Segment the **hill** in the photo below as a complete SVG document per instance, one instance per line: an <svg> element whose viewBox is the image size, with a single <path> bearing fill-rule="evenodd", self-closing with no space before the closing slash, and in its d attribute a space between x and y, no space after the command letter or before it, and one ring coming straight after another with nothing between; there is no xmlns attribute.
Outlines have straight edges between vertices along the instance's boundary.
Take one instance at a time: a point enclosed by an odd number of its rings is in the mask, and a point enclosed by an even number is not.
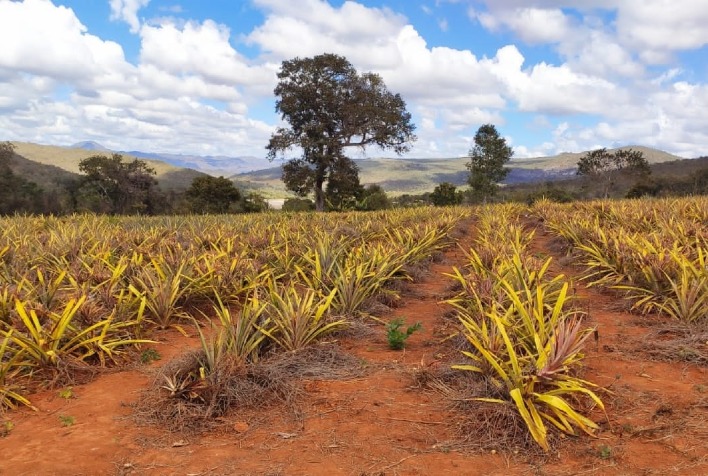
<svg viewBox="0 0 708 476"><path fill-rule="evenodd" d="M419 194L432 191L438 183L449 182L459 186L465 186L468 174L466 164L469 160L466 156L457 158L423 159L381 158L354 160L360 169L360 179L363 184L380 184L390 195ZM556 156L525 159L513 159L508 166L512 170L504 183L510 184L569 179L575 176L577 161L586 153L564 153ZM280 166L257 171L230 176L236 183L243 184L270 196L287 196L281 180L281 170ZM650 164L681 160L681 158L665 152L641 146L621 147L642 151Z"/></svg>
<svg viewBox="0 0 708 476"><path fill-rule="evenodd" d="M225 176L269 168L269 163L264 157L244 156L239 157L217 156L206 156L149 152L138 151L134 150L128 151L113 151L94 141L82 141L69 147L94 151L113 152L142 159L161 161L182 168L188 168L215 176Z"/></svg>
<svg viewBox="0 0 708 476"><path fill-rule="evenodd" d="M36 184L45 191L57 190L65 183L70 181L77 175L56 166L40 163L28 159L18 154L14 154L10 159L9 164L10 168L14 174Z"/></svg>
<svg viewBox="0 0 708 476"><path fill-rule="evenodd" d="M587 152L571 153L566 152L555 156L521 159L516 159L512 161L513 166L528 169L540 169L548 171L573 169L575 171L577 163ZM682 158L660 150L642 146L634 145L612 149L608 149L609 151L624 150L632 149L637 151L641 151L649 163L652 164L681 160Z"/></svg>
<svg viewBox="0 0 708 476"><path fill-rule="evenodd" d="M289 196L282 183L280 164L274 167L233 174L228 171L258 168L269 163L264 159L253 157L192 156L188 155L151 153L133 151L121 152L128 161L137 158L144 160L156 170L158 182L164 191L186 189L196 177L202 174L229 176L239 188L260 193L269 198L281 198ZM362 184L379 184L391 195L418 194L432 191L439 182L450 182L459 186L465 186L468 173L466 167L468 157L426 159L384 158L359 159L355 161L359 167ZM79 173L78 165L81 160L97 153L113 153L100 144L87 140L68 147L52 146L21 142L15 142L17 154L28 160L27 164L23 162L21 175L31 178L46 189L46 182L63 175L58 170L73 174ZM506 180L507 184L529 183L561 180L575 177L576 163L584 153L565 153L555 156L513 160L509 163L511 171ZM681 158L662 151L640 146L623 147L640 150L651 164L670 162Z"/></svg>
<svg viewBox="0 0 708 476"><path fill-rule="evenodd" d="M34 179L35 174L46 173L47 169L39 165L54 167L71 174L78 174L80 161L93 155L113 153L96 143L79 143L84 147L90 146L92 148L63 147L21 142L14 142L16 154L31 162L30 164L24 163L24 170L20 173L41 185L38 180ZM162 161L140 158L149 164L156 172L156 178L161 188L166 191L173 190L183 190L189 187L195 177L202 175L204 173L195 170L182 168ZM137 157L124 153L124 160L133 160ZM31 163L39 164L36 166Z"/></svg>

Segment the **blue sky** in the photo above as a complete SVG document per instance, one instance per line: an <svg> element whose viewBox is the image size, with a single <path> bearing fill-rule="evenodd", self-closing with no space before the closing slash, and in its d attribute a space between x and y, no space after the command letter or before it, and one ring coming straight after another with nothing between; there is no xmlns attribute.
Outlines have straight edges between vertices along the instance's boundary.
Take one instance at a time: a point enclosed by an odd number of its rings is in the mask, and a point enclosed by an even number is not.
<svg viewBox="0 0 708 476"><path fill-rule="evenodd" d="M17 140L60 145L91 139L113 149L228 156L262 156L270 134L279 123L272 93L281 61L328 52L345 55L359 70L379 73L391 90L404 96L416 124L419 139L408 157L452 157L466 154L479 125L493 122L521 158L625 145L648 145L690 158L708 153L708 0L363 0L359 1L321 0L0 0L0 140ZM390 155L376 149L365 151L368 157Z"/></svg>

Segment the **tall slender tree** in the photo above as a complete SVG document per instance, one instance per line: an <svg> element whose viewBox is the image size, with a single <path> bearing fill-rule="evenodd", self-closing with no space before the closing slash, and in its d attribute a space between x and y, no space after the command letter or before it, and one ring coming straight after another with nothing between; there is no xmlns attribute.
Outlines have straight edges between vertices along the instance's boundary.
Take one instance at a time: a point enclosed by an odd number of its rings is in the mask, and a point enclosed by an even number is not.
<svg viewBox="0 0 708 476"><path fill-rule="evenodd" d="M469 153L470 161L467 165L469 172L468 182L471 188L472 197L486 201L487 197L494 196L499 188L498 183L508 176L509 170L503 166L513 157L513 149L507 145L506 140L500 136L495 126L491 124L485 124L479 128L474 137L474 146Z"/></svg>

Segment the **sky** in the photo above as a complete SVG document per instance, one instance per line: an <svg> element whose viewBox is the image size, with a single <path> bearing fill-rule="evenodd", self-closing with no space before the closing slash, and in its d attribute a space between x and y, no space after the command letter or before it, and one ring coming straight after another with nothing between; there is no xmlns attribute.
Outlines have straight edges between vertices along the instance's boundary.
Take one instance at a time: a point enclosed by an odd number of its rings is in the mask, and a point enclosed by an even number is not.
<svg viewBox="0 0 708 476"><path fill-rule="evenodd" d="M513 148L517 159L629 145L645 145L690 158L708 154L708 0L327 0L0 0L0 139L64 146L91 139L111 149L185 154L264 157L269 136L282 122L275 110L273 90L282 61L328 53L342 54L361 72L379 73L390 91L401 94L416 125L417 140L407 157L455 157L467 155L478 127L492 122ZM394 156L391 152L367 148L364 157Z"/></svg>

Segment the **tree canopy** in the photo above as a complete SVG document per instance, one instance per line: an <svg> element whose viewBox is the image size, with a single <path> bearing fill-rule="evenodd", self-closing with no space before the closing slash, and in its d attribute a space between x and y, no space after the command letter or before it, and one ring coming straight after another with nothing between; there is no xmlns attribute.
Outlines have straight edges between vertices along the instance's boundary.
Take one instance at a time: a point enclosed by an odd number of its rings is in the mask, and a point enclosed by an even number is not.
<svg viewBox="0 0 708 476"><path fill-rule="evenodd" d="M613 152L609 152L606 148L602 148L587 153L579 160L577 174L587 176L599 181L603 184L603 192L605 197L607 197L615 179L622 174L632 174L644 177L650 174L651 170L648 162L641 151L630 149L619 149Z"/></svg>
<svg viewBox="0 0 708 476"><path fill-rule="evenodd" d="M503 166L513 157L513 149L506 144L506 139L500 136L495 126L491 124L485 124L480 127L474 137L474 146L469 152L470 162L466 165L470 173L468 180L472 196L478 199L485 199L489 196L495 195L498 189L498 183L505 179L510 170Z"/></svg>
<svg viewBox="0 0 708 476"><path fill-rule="evenodd" d="M414 127L401 95L389 92L380 75L372 73L359 74L346 58L333 54L324 54L309 58L297 58L283 62L278 75L279 81L274 91L276 98L276 110L290 127L281 127L272 135L266 148L270 161L296 147L303 153L300 157L289 160L283 167L283 180L287 188L302 197L314 191L317 210L323 210L325 203L324 184L335 171L342 167L352 169L350 160L344 153L345 148L377 146L401 154L409 150L411 142L415 140Z"/></svg>
<svg viewBox="0 0 708 476"><path fill-rule="evenodd" d="M85 174L75 192L77 201L85 208L95 212L118 214L151 213L157 185L154 176L156 172L144 161L137 159L130 162L124 162L121 154L113 154L109 157L102 155L95 155L82 160L79 164L80 171Z"/></svg>
<svg viewBox="0 0 708 476"><path fill-rule="evenodd" d="M229 212L232 206L238 202L241 198L241 194L232 181L222 176L218 177L206 176L195 177L186 192L186 196L190 209L193 213L208 214L224 214Z"/></svg>
<svg viewBox="0 0 708 476"><path fill-rule="evenodd" d="M463 194L458 190L454 184L447 182L442 182L436 186L434 190L430 195L431 202L436 206L448 206L461 204L463 199Z"/></svg>

